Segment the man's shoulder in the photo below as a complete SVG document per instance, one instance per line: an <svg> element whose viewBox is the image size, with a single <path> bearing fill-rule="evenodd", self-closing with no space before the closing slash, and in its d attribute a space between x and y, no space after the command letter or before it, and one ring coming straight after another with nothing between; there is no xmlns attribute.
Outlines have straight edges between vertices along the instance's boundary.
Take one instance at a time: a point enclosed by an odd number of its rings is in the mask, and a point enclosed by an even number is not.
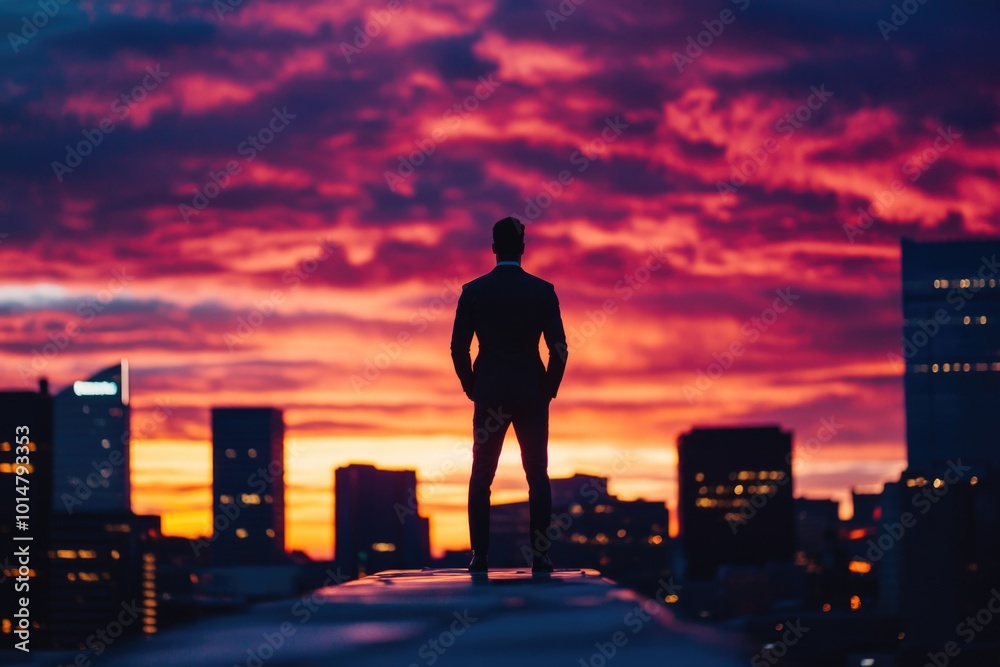
<svg viewBox="0 0 1000 667"><path fill-rule="evenodd" d="M505 276L494 271L491 271L476 278L462 285L463 291L475 291L481 289L490 289L506 280L510 280L511 276ZM519 280L535 289L549 291L555 289L553 284L522 269L516 275Z"/></svg>

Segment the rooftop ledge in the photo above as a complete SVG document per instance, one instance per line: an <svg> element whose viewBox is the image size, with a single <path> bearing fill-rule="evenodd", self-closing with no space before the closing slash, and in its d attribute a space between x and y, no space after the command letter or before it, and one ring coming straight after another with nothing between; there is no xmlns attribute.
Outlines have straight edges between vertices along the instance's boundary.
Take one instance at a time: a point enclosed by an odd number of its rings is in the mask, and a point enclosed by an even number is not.
<svg viewBox="0 0 1000 667"><path fill-rule="evenodd" d="M121 651L109 650L103 664L121 667L149 664L165 667L264 667L351 665L409 667L426 665L487 667L517 665L552 665L583 666L665 664L701 667L728 667L747 663L736 639L707 628L679 622L668 608L622 587L590 569L559 569L550 574L532 574L528 569L495 569L486 574L471 575L464 569L390 570L340 585L323 588L299 598L258 604L241 613L205 620L161 633Z"/></svg>

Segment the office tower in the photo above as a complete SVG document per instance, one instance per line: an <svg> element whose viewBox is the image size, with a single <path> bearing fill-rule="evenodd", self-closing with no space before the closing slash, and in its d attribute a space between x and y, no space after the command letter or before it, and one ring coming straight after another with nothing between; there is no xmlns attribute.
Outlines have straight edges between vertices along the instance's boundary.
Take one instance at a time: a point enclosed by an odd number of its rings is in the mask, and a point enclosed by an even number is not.
<svg viewBox="0 0 1000 667"><path fill-rule="evenodd" d="M411 470L394 471L380 470L371 465L352 464L335 470L335 559L347 576L362 576L389 569L418 568L429 564L429 520L419 515L416 472Z"/></svg>
<svg viewBox="0 0 1000 667"><path fill-rule="evenodd" d="M109 647L130 637L156 633L158 624L159 591L155 546L160 536L160 517L113 513L82 513L77 515L58 514L53 517L50 551L51 601L51 643L54 648L96 650L95 646ZM99 636L94 633L102 629L105 635Z"/></svg>
<svg viewBox="0 0 1000 667"><path fill-rule="evenodd" d="M52 402L46 379L41 379L38 392L22 391L0 391L0 502L4 503L0 515L0 651L13 648L26 637L16 635L21 598L26 596L30 599L27 649L45 648L48 642L49 620L48 591L50 580L47 556L52 508ZM19 552L28 551L27 577L22 574Z"/></svg>
<svg viewBox="0 0 1000 667"><path fill-rule="evenodd" d="M285 561L284 478L284 428L282 411L269 407L215 407L211 412L213 447L213 538L211 544L212 561L215 565L272 563Z"/></svg>
<svg viewBox="0 0 1000 667"><path fill-rule="evenodd" d="M693 580L709 580L714 578L720 566L729 564L762 566L768 563L789 563L793 555L794 526L791 454L792 435L776 426L754 427L695 428L678 438L678 513L681 548L686 577Z"/></svg>
<svg viewBox="0 0 1000 667"><path fill-rule="evenodd" d="M54 471L53 510L62 513L127 513L131 511L129 454L130 446L129 370L127 360L123 359L120 363L105 369L84 380L75 381L54 397Z"/></svg>
<svg viewBox="0 0 1000 667"><path fill-rule="evenodd" d="M996 417L1000 410L1000 264L1000 240L920 243L904 239L902 243L902 287L903 325L902 358L905 362L906 435L909 468L929 475L957 458L981 472L987 466L1000 471L1000 448L996 434Z"/></svg>

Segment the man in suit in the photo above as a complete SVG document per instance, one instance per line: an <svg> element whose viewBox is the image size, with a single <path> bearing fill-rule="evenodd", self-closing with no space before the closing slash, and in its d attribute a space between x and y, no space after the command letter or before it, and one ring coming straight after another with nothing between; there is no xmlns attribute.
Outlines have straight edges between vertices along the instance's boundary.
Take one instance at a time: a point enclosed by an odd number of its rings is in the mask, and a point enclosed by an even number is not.
<svg viewBox="0 0 1000 667"><path fill-rule="evenodd" d="M556 396L567 362L566 338L553 285L524 271L519 264L524 251L524 224L509 216L494 224L492 249L498 262L492 271L464 285L458 302L451 343L451 356L463 390L474 403L473 424L474 449L468 501L470 536L474 555L468 569L474 573L488 571L490 492L507 428L512 423L520 446L522 463L529 485L530 531L534 572L552 572L553 566L548 551L552 499L547 467L549 401ZM548 349L548 368L541 361L539 341L543 335ZM479 352L473 366L470 351L473 334L478 338Z"/></svg>

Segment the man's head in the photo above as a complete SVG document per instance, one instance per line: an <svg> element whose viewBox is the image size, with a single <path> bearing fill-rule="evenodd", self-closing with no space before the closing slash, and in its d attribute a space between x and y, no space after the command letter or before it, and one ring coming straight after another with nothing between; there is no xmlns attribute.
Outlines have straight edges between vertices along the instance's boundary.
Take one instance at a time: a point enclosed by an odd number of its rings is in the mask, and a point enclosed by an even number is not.
<svg viewBox="0 0 1000 667"><path fill-rule="evenodd" d="M524 251L524 235L525 227L520 221L512 217L507 217L498 221L493 228L493 240L492 249L498 261L519 260Z"/></svg>

